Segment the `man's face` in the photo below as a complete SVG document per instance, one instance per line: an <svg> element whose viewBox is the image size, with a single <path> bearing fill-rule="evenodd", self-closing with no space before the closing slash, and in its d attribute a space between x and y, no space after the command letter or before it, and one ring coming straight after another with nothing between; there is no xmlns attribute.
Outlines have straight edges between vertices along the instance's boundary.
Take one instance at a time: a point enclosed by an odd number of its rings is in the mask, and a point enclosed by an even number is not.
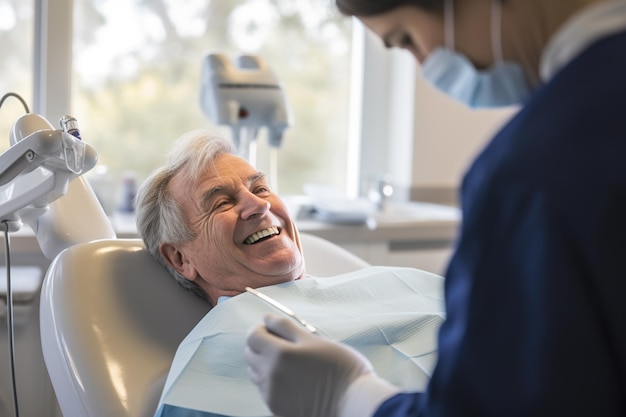
<svg viewBox="0 0 626 417"><path fill-rule="evenodd" d="M188 184L179 176L174 177L168 187L172 196L181 206L188 223L197 236L193 240L180 244L163 244L160 251L172 266L188 279L193 280L207 293L209 299L214 305L220 296L232 296L245 291L246 285L255 288L289 281L301 278L305 272L298 233L284 205L277 195L272 193L264 176L241 158L230 154L224 154L217 157L214 167L208 167L197 184Z"/></svg>

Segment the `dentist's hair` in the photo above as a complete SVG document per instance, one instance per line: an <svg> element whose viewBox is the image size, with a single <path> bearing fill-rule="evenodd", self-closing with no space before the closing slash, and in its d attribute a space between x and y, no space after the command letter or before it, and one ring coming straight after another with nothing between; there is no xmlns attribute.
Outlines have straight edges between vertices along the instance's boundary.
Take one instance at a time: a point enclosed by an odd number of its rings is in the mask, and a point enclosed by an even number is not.
<svg viewBox="0 0 626 417"><path fill-rule="evenodd" d="M433 12L443 10L444 0L388 0L384 1L378 0L334 0L339 11L346 16L369 17L385 13L397 7L407 5L411 5L424 10Z"/></svg>
<svg viewBox="0 0 626 417"><path fill-rule="evenodd" d="M138 189L136 197L136 222L139 235L143 240L149 253L162 264L166 267L180 285L204 299L208 297L199 285L181 275L166 262L161 255L159 248L162 243L184 243L196 237L190 227L179 204L173 199L168 190L168 185L172 178L179 175L189 184L194 184L202 173L206 172L206 167L214 164L216 158L220 155L233 152L233 148L230 142L205 130L196 130L185 134L178 139L168 154L165 164L151 173Z"/></svg>

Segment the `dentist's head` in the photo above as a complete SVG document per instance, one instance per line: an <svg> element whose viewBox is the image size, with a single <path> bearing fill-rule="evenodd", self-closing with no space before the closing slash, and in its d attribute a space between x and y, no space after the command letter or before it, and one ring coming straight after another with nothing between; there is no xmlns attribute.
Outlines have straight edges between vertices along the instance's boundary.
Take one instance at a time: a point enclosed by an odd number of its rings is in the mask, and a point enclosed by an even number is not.
<svg viewBox="0 0 626 417"><path fill-rule="evenodd" d="M183 136L176 142L165 165L151 174L138 190L137 201L137 222L138 230L150 253L162 262L182 285L205 298L214 305L220 296L232 296L245 291L245 286L260 287L290 281L304 276L305 271L298 232L283 202L270 190L267 179L247 162L233 153L229 142L203 131L194 131Z"/></svg>
<svg viewBox="0 0 626 417"><path fill-rule="evenodd" d="M544 50L557 29L574 13L591 4L610 0L581 0L565 1L543 0L395 0L382 2L375 0L336 0L337 6L342 13L356 17L383 40L386 46L406 49L421 63L424 77L440 90L472 107L496 107L522 103L535 87L541 83L540 64Z"/></svg>

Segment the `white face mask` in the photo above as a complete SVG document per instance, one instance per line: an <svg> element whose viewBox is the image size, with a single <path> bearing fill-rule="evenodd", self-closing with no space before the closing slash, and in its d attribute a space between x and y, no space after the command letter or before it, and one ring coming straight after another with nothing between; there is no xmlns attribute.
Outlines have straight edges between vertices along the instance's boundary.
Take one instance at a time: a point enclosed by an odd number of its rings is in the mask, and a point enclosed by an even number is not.
<svg viewBox="0 0 626 417"><path fill-rule="evenodd" d="M496 63L492 68L482 71L477 70L471 62L464 56L454 51L454 21L453 0L446 0L444 21L446 48L437 48L427 58L422 69L423 76L439 90L471 107L501 107L520 103L530 94L531 89L519 64L510 62L505 62L502 57L500 28L501 30L501 9L500 0L492 0L491 32L493 53Z"/></svg>

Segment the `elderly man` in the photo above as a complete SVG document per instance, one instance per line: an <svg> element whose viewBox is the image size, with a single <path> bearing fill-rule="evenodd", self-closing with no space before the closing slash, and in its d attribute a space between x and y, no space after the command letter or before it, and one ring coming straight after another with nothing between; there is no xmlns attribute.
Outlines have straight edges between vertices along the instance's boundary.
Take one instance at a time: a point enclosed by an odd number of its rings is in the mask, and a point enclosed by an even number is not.
<svg viewBox="0 0 626 417"><path fill-rule="evenodd" d="M150 253L164 264L182 285L215 305L221 297L229 297L242 293L247 285L254 288L300 279L306 274L298 232L283 202L270 190L265 176L245 161L233 154L230 142L202 131L194 131L182 136L170 153L166 164L152 174L140 187L137 197L137 228Z"/></svg>
<svg viewBox="0 0 626 417"><path fill-rule="evenodd" d="M232 154L229 143L204 131L194 131L183 136L176 142L165 165L154 172L140 188L137 197L137 226L150 253L162 262L183 286L208 300L213 307L180 344L170 370L155 417L271 416L256 386L248 379L244 354L245 340L251 326L267 313L277 313L272 307L245 291L245 287L252 287L288 306L316 327L317 335L346 343L369 359L378 372L409 390L425 386L436 359L436 332L442 320L442 277L409 268L370 267L330 278L305 277L305 268L298 232L280 198L271 192L264 176L244 160Z"/></svg>

